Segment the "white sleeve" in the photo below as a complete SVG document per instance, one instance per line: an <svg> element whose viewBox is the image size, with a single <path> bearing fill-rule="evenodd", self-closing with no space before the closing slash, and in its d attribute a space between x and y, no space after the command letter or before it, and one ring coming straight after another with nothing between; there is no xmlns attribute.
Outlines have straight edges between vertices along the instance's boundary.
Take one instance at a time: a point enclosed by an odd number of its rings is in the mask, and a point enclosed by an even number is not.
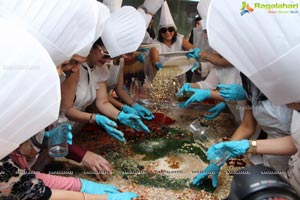
<svg viewBox="0 0 300 200"><path fill-rule="evenodd" d="M219 84L220 81L218 72L217 71L215 67L209 72L209 73L207 77L204 81L197 82L197 84L201 87L199 88L206 89L216 89L218 84Z"/></svg>
<svg viewBox="0 0 300 200"><path fill-rule="evenodd" d="M208 76L209 72L213 69L214 65L212 63L208 62L200 62L201 66L201 77L204 78L207 76Z"/></svg>

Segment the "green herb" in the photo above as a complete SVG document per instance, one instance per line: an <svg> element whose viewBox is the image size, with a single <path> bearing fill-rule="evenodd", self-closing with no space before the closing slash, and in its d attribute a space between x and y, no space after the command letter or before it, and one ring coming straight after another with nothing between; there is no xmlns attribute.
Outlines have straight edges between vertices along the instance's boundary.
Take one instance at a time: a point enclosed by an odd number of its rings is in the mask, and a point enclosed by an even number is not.
<svg viewBox="0 0 300 200"><path fill-rule="evenodd" d="M162 138L158 139L149 139L137 144L132 144L132 150L136 153L145 155L144 160L154 160L165 156L172 152L176 151L179 148L184 144L190 142L190 140L182 139L183 140L179 140L168 138L170 139L165 138Z"/></svg>

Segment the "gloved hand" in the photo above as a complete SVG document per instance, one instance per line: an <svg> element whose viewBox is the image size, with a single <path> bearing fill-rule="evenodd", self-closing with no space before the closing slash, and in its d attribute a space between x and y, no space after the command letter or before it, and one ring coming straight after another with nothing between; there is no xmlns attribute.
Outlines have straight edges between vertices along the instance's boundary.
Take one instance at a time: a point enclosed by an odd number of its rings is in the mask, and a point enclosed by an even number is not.
<svg viewBox="0 0 300 200"><path fill-rule="evenodd" d="M108 199L106 200L131 200L132 198L136 198L139 196L135 193L131 192L122 192L124 193L112 194L108 194Z"/></svg>
<svg viewBox="0 0 300 200"><path fill-rule="evenodd" d="M92 194L116 194L120 193L118 188L112 185L106 184L102 184L98 183L83 179L80 178L81 184L81 189L80 191L85 193Z"/></svg>
<svg viewBox="0 0 300 200"><path fill-rule="evenodd" d="M185 102L184 101L183 107L186 107L190 105L191 103L196 102L201 102L206 99L211 97L210 96L211 91L209 90L203 89L199 89L191 88L188 90L195 93Z"/></svg>
<svg viewBox="0 0 300 200"><path fill-rule="evenodd" d="M187 56L185 57L190 58L199 59L200 55L199 57L199 54L201 50L200 48L195 48L193 49L185 55Z"/></svg>
<svg viewBox="0 0 300 200"><path fill-rule="evenodd" d="M220 84L219 83L218 88L220 88L219 93L220 91L220 96L221 96L226 100L236 100L236 101L240 100L244 100L246 99L246 95L245 91L241 85L237 84Z"/></svg>
<svg viewBox="0 0 300 200"><path fill-rule="evenodd" d="M145 56L142 54L138 54L138 56L137 54L135 58L141 63L144 63L145 59Z"/></svg>
<svg viewBox="0 0 300 200"><path fill-rule="evenodd" d="M223 110L226 108L226 103L224 102L222 102L218 104L212 108L208 110L209 113L213 113L210 115L206 115L203 117L207 120L211 120L217 117L222 111Z"/></svg>
<svg viewBox="0 0 300 200"><path fill-rule="evenodd" d="M249 140L243 139L244 140L235 141L221 142L217 144L213 145L208 149L207 154L207 159L210 160L214 159L215 151L223 149L222 150L222 152L226 152L225 151L229 152L230 157L228 158L232 158L245 154L249 148L250 147Z"/></svg>
<svg viewBox="0 0 300 200"><path fill-rule="evenodd" d="M130 114L126 114L126 113L122 111L118 114L117 119L117 120L123 124L135 129L135 130L140 131L144 131L148 133L150 133L150 131L147 126L143 123L138 115Z"/></svg>
<svg viewBox="0 0 300 200"><path fill-rule="evenodd" d="M123 111L128 114L133 114L138 115L138 112L133 108L127 105L123 105L122 111Z"/></svg>
<svg viewBox="0 0 300 200"><path fill-rule="evenodd" d="M185 83L176 94L177 97L181 95L183 94L181 93L188 92L190 88L192 88L190 83Z"/></svg>
<svg viewBox="0 0 300 200"><path fill-rule="evenodd" d="M61 141L65 141L65 137L67 136L67 143L71 145L72 143L72 137L73 139L72 132L72 126L68 123L64 123L50 130L45 132L45 137L49 138L51 137L54 142L53 143L59 144L63 142ZM59 135L58 134L58 130L59 132L62 128L63 132L63 136Z"/></svg>
<svg viewBox="0 0 300 200"><path fill-rule="evenodd" d="M155 67L159 70L163 68L163 67L162 63L158 62L156 62L155 65Z"/></svg>
<svg viewBox="0 0 300 200"><path fill-rule="evenodd" d="M150 48L141 48L137 49L137 52L148 53L150 50Z"/></svg>
<svg viewBox="0 0 300 200"><path fill-rule="evenodd" d="M150 120L154 119L154 115L151 112L151 111L137 103L136 102L133 106L133 108L137 111L138 115L142 117L143 119Z"/></svg>
<svg viewBox="0 0 300 200"><path fill-rule="evenodd" d="M212 183L213 187L216 187L218 183L218 176L220 169L222 165L218 166L212 163L210 163L205 169L194 178L192 183L197 186L201 185L203 183L204 179L208 177L208 175L212 175Z"/></svg>
<svg viewBox="0 0 300 200"><path fill-rule="evenodd" d="M198 69L200 66L200 64L197 60L192 67L191 70L191 72L195 73L193 72Z"/></svg>
<svg viewBox="0 0 300 200"><path fill-rule="evenodd" d="M99 114L96 114L95 120L97 124L101 126L105 129L108 134L114 137L120 141L125 142L126 140L123 133L115 128L117 126L116 122L115 122L104 116Z"/></svg>

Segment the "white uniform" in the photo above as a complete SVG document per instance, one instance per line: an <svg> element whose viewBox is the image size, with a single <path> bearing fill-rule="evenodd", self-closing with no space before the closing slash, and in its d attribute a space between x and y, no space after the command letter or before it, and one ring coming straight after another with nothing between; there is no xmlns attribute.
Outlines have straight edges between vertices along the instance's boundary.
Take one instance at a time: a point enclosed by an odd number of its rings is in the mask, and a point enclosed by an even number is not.
<svg viewBox="0 0 300 200"><path fill-rule="evenodd" d="M289 167L287 171L287 177L286 177L289 181L294 187L297 191L300 196L300 113L296 111L294 111L293 114L291 128L291 136L293 137L294 141L295 144L298 150L298 152L290 158Z"/></svg>
<svg viewBox="0 0 300 200"><path fill-rule="evenodd" d="M267 133L268 137L266 138L275 138L282 137L290 135L291 122L292 118L292 110L285 105L274 105L271 101L267 100L261 101L257 99L258 95L258 91L256 87L252 87L252 96L250 100L252 103L252 112L254 117L261 128L263 130ZM288 165L289 156L263 155L264 165L272 167L278 171L282 171L287 169Z"/></svg>
<svg viewBox="0 0 300 200"><path fill-rule="evenodd" d="M203 89L209 89L211 90L216 89L218 84L241 84L241 79L239 70L238 70L234 67L223 67L215 66L210 72L207 78L203 81L197 82L198 85ZM240 124L242 117L243 117L245 101L226 101L226 103L228 107L233 115L237 124Z"/></svg>
<svg viewBox="0 0 300 200"><path fill-rule="evenodd" d="M108 92L116 87L117 84L119 80L120 72L124 66L124 60L125 59L121 58L119 63L118 65L114 65L112 62L108 64L106 65L108 65L109 73L109 77L107 81L107 90Z"/></svg>
<svg viewBox="0 0 300 200"><path fill-rule="evenodd" d="M180 51L183 51L182 44L183 39L183 35L177 33L177 37L176 42L171 45L170 47L166 46L164 43L160 42L157 40L155 40L155 44L157 44L157 47L159 54L164 53ZM160 56L159 55L159 60L162 64L166 62L170 57Z"/></svg>
<svg viewBox="0 0 300 200"><path fill-rule="evenodd" d="M74 105L75 108L82 111L96 99L96 92L98 83L102 82L107 81L107 80L109 76L109 71L106 65L104 65L100 67L96 66L93 70L88 67L87 63L83 63L80 67L80 69L79 74L80 72L79 80L77 85L76 96L75 100Z"/></svg>

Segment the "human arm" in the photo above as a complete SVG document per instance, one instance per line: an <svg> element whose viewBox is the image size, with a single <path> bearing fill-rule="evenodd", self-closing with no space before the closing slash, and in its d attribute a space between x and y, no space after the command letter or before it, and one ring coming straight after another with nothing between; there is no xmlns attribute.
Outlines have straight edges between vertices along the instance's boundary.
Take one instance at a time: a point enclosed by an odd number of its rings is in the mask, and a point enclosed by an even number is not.
<svg viewBox="0 0 300 200"><path fill-rule="evenodd" d="M107 81L98 83L98 88L96 92L96 105L99 111L106 116L116 121L117 119L117 117L120 111L115 108L109 101L107 91L107 87L106 82Z"/></svg>
<svg viewBox="0 0 300 200"><path fill-rule="evenodd" d="M125 90L124 87L124 66L119 73L118 80L115 90L119 98L122 99L123 102L129 106L132 106L133 105L135 101L129 95ZM121 108L120 110L122 110Z"/></svg>
<svg viewBox="0 0 300 200"><path fill-rule="evenodd" d="M52 194L50 198L50 200L63 200L61 199L68 200L121 200L119 199L126 200L130 200L133 198L137 198L138 196L137 194L130 192L126 192L114 194L89 194L81 192L69 191L52 189Z"/></svg>
<svg viewBox="0 0 300 200"><path fill-rule="evenodd" d="M162 64L160 63L159 56L159 52L157 48L153 47L150 50L150 58L152 66L153 67L158 70L161 68L162 68Z"/></svg>
<svg viewBox="0 0 300 200"><path fill-rule="evenodd" d="M262 154L281 155L292 155L296 153L297 151L297 149L293 140L292 136L287 136L283 137L277 138L258 140L256 141L257 143L257 148L256 153L258 154Z"/></svg>
<svg viewBox="0 0 300 200"><path fill-rule="evenodd" d="M233 135L232 134L231 140L238 140L250 138L255 132L257 125L257 123L252 113L252 110L250 109L245 109L244 114L244 116L240 125L236 130Z"/></svg>
<svg viewBox="0 0 300 200"><path fill-rule="evenodd" d="M61 88L61 99L62 97L61 104L61 109L65 111L65 114L70 120L83 123L90 123L91 113L84 112L79 110L74 107L74 101L76 94L77 86L79 79L79 71L73 73L62 83Z"/></svg>
<svg viewBox="0 0 300 200"><path fill-rule="evenodd" d="M125 112L117 110L108 100L106 86L106 82L100 82L102 83L98 83L98 89L96 95L96 105L100 112L109 117L119 121L121 123L137 130L140 131L150 132L150 131L146 125L144 125L139 116L138 116L134 114L126 114Z"/></svg>
<svg viewBox="0 0 300 200"><path fill-rule="evenodd" d="M101 180L101 176L98 174L112 174L112 168L108 161L104 158L101 156L90 151L88 151L84 149L80 146L76 144L73 143L72 145L69 145L69 152L67 156L66 157L80 163L81 161L84 166L93 171L98 180Z"/></svg>
<svg viewBox="0 0 300 200"><path fill-rule="evenodd" d="M107 200L107 195L99 194L83 194L82 192L70 191L54 189L52 189L52 194L50 198L50 200L63 200L61 199L68 200L85 200L83 199L90 200Z"/></svg>
<svg viewBox="0 0 300 200"><path fill-rule="evenodd" d="M224 67L231 66L232 66L232 64L220 55L219 54L204 50L203 50L201 51L200 51L199 55L202 59L212 63L212 64Z"/></svg>
<svg viewBox="0 0 300 200"><path fill-rule="evenodd" d="M192 44L187 40L184 38L183 37L182 44L182 48L187 51L188 50L193 49L194 48L193 44Z"/></svg>

